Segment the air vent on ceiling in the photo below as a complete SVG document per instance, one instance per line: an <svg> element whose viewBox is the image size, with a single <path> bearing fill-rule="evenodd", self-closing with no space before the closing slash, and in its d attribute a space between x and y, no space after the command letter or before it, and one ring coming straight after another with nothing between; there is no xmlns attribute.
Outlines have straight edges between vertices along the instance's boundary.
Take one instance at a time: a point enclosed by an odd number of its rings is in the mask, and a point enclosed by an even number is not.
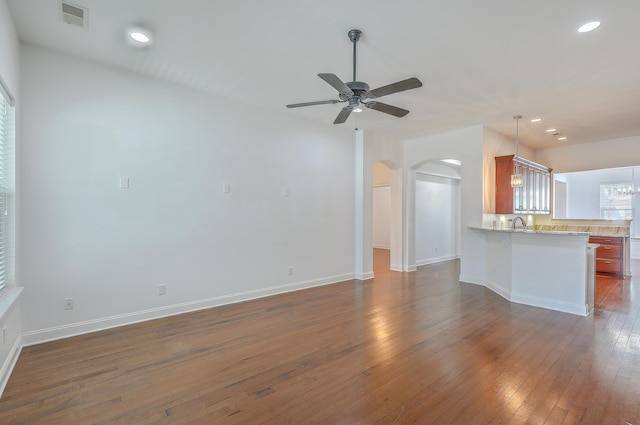
<svg viewBox="0 0 640 425"><path fill-rule="evenodd" d="M88 10L79 6L66 2L62 2L62 18L64 22L81 27L88 28Z"/></svg>

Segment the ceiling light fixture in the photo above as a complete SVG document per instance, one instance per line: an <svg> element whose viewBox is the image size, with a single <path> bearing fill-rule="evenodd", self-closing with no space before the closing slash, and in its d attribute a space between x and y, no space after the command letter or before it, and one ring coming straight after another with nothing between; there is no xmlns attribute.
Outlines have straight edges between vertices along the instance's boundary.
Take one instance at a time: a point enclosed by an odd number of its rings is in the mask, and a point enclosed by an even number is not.
<svg viewBox="0 0 640 425"><path fill-rule="evenodd" d="M518 153L519 141L519 121L522 117L521 115L517 115L513 117L516 121L516 153L513 159L514 167L514 174L511 175L511 187L515 188L523 186L523 176L520 170L520 165Z"/></svg>
<svg viewBox="0 0 640 425"><path fill-rule="evenodd" d="M153 37L151 31L145 28L139 27L133 27L128 29L128 39L131 45L142 47L150 46L153 42Z"/></svg>
<svg viewBox="0 0 640 425"><path fill-rule="evenodd" d="M542 118L533 118L535 119L531 119L530 122L534 123L542 121Z"/></svg>
<svg viewBox="0 0 640 425"><path fill-rule="evenodd" d="M592 21L584 24L578 28L578 32L583 33L589 32L594 30L598 28L599 27L601 23L598 21Z"/></svg>
<svg viewBox="0 0 640 425"><path fill-rule="evenodd" d="M562 137L558 137L558 140L562 141L567 139L567 137L565 136L560 136Z"/></svg>
<svg viewBox="0 0 640 425"><path fill-rule="evenodd" d="M548 129L545 131L551 133L556 131L556 129L554 128L549 128L551 129Z"/></svg>
<svg viewBox="0 0 640 425"><path fill-rule="evenodd" d="M131 31L130 36L134 41L141 43L146 43L150 42L150 37L145 34L141 32L132 32Z"/></svg>
<svg viewBox="0 0 640 425"><path fill-rule="evenodd" d="M354 107L356 108L352 109L352 112L359 113L363 111L363 109L359 107Z"/></svg>

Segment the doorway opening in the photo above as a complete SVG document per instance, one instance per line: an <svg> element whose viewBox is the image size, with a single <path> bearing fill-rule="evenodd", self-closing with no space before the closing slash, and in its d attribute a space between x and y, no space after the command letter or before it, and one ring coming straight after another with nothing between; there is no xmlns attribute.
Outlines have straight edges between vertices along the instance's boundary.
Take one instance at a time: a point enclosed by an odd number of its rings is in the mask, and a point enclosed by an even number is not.
<svg viewBox="0 0 640 425"><path fill-rule="evenodd" d="M373 226L372 240L373 252L373 269L376 276L382 273L388 273L390 270L390 256L391 244L390 240L391 218L391 193L392 169L382 162L377 162L373 164L373 212L372 216Z"/></svg>
<svg viewBox="0 0 640 425"><path fill-rule="evenodd" d="M416 266L426 265L459 258L460 249L461 193L460 189L461 175L460 169L461 165L460 161L450 160L441 160L427 163L416 169L415 194L415 260Z"/></svg>

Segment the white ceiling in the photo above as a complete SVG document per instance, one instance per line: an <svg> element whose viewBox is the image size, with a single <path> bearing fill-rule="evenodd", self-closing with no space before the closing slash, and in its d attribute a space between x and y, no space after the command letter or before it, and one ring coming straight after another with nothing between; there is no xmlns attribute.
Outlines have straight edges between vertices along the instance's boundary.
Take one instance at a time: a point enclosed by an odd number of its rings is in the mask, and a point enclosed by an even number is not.
<svg viewBox="0 0 640 425"><path fill-rule="evenodd" d="M492 0L75 0L71 2L89 9L89 28L85 29L62 23L60 0L6 0L21 40L164 80L182 84L225 98L229 98L331 125L342 105L324 105L286 110L285 104L338 98L335 90L315 75L321 72L334 73L347 82L352 78L352 46L346 32L356 27L364 32L358 46L358 78L374 88L413 76L422 80L424 87L384 97L381 101L412 111L404 119L369 110L358 115L358 128L382 132L397 141L483 123L512 138L516 136L513 115L522 114L520 141L533 149L640 135L640 74L639 33L640 0L542 0L532 1ZM154 47L140 51L125 42L125 30L133 24L144 24L155 31ZM592 33L578 34L577 26L592 19L602 20L602 26ZM569 139L561 143L543 131L552 126ZM528 119L538 116L544 118L541 124L531 124ZM343 126L355 126L354 113Z"/></svg>

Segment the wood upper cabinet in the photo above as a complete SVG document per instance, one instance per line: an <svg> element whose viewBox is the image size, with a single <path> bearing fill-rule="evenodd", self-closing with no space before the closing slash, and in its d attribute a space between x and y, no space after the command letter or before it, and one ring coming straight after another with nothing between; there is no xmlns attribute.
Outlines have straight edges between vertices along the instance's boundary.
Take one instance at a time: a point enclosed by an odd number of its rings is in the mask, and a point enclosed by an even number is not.
<svg viewBox="0 0 640 425"><path fill-rule="evenodd" d="M531 161L521 158L514 159L513 155L495 157L496 167L495 214L550 214L550 199L551 169ZM516 170L523 175L523 186L519 188L511 188L511 176Z"/></svg>

